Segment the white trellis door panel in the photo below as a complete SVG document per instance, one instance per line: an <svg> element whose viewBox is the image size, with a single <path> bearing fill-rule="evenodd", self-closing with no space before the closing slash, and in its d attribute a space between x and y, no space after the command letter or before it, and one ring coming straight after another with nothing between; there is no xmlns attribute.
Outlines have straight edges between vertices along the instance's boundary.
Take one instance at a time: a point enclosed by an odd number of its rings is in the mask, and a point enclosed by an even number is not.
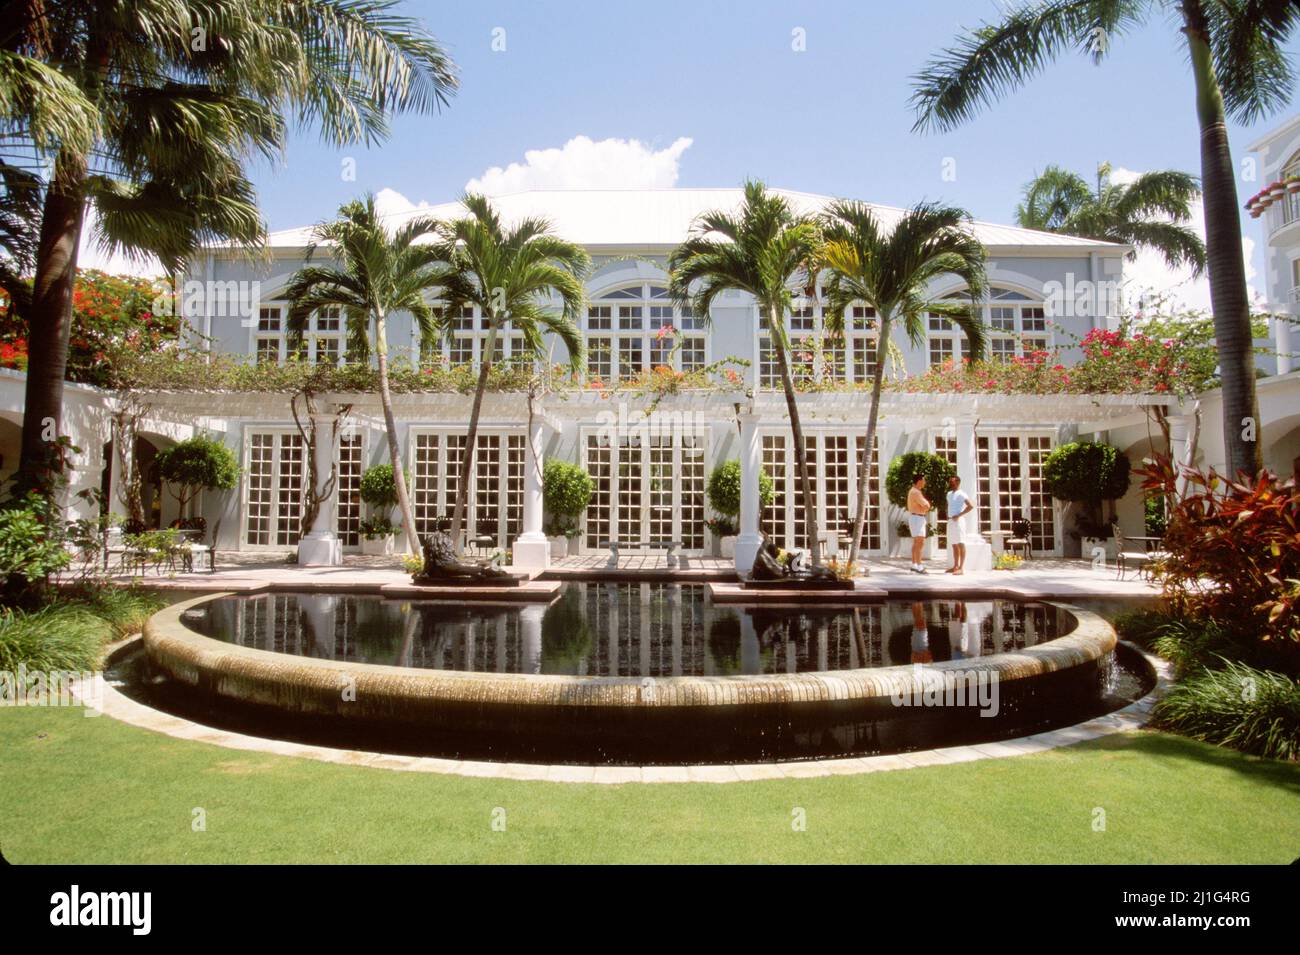
<svg viewBox="0 0 1300 955"><path fill-rule="evenodd" d="M589 433L583 441L584 465L594 482L595 492L584 518L583 547L589 551L603 550L605 542L614 540L629 548L655 542L680 541L682 554L700 554L704 547L704 495L707 440L699 434L656 433L650 430L646 433L617 436Z"/></svg>
<svg viewBox="0 0 1300 955"><path fill-rule="evenodd" d="M522 530L525 436L522 432L480 432L470 482L472 488L463 525L470 536L491 536L497 548L507 549ZM455 498L467 435L448 432L418 432L413 435L411 468L412 480L412 505L417 532L422 538L449 523L455 504Z"/></svg>
<svg viewBox="0 0 1300 955"><path fill-rule="evenodd" d="M1059 556L1061 552L1060 530L1056 503L1045 490L1042 462L1054 445L1051 435L1018 433L982 435L977 438L977 462L981 527L1011 535L1014 520L1029 520L1031 546L1034 552Z"/></svg>
<svg viewBox="0 0 1300 955"><path fill-rule="evenodd" d="M806 434L805 439L812 488L820 531L833 533L837 538L850 535L855 518L863 434L847 431ZM808 547L806 512L803 505L797 466L793 453L787 453L793 442L789 433L768 433L761 436L763 466L773 483L774 501L761 514L760 527L781 548L804 548ZM868 507L861 548L869 552L881 550L878 439L873 450L871 484L873 491Z"/></svg>

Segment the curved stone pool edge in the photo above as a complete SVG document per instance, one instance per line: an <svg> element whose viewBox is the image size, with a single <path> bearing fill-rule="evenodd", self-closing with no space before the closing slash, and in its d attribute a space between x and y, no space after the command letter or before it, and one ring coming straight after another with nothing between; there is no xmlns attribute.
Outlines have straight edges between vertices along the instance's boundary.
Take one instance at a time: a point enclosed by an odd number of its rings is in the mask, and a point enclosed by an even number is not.
<svg viewBox="0 0 1300 955"><path fill-rule="evenodd" d="M179 681L230 701L277 706L301 714L327 713L362 720L424 710L433 702L472 703L481 706L663 709L702 706L763 705L897 699L934 688L922 674L939 674L948 685L974 672L996 674L997 681L1010 681L1061 671L1097 660L1114 650L1118 636L1101 616L1061 603L1051 603L1075 617L1076 629L1047 643L1010 653L934 664L791 674L639 678L595 677L426 670L294 656L235 645L201 635L182 624L183 614L197 605L228 594L208 594L166 607L147 620L142 640L151 662ZM345 686L351 699L343 700Z"/></svg>
<svg viewBox="0 0 1300 955"><path fill-rule="evenodd" d="M103 713L129 725L184 740L207 743L227 749L309 759L329 763L382 769L518 781L600 784L655 783L725 783L854 775L1027 755L1142 728L1148 723L1150 711L1172 682L1172 665L1125 641L1124 645L1142 656L1155 673L1156 681L1148 695L1114 712L1069 727L998 742L916 751L903 754L785 762L679 766L581 766L569 764L510 763L404 756L297 743L220 730L153 709L132 699L107 682L102 691ZM108 648L110 663L140 649L139 635Z"/></svg>

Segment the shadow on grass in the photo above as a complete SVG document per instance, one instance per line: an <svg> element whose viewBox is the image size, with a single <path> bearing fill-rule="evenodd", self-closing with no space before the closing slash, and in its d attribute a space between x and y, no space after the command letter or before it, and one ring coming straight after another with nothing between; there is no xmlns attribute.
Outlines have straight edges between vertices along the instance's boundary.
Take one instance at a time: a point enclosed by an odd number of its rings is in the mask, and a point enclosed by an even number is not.
<svg viewBox="0 0 1300 955"><path fill-rule="evenodd" d="M1077 749L1141 755L1158 760L1196 764L1229 770L1262 785L1275 786L1300 795L1300 763L1261 758L1233 749L1177 735L1167 730L1154 727L1140 732L1116 734L1078 744Z"/></svg>

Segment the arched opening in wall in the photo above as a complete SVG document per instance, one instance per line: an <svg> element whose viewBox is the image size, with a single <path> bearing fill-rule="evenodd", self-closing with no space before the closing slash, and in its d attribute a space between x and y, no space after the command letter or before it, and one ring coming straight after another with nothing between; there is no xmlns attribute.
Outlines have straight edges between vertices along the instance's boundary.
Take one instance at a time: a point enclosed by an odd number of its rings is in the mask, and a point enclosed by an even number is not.
<svg viewBox="0 0 1300 955"><path fill-rule="evenodd" d="M1266 425L1264 431L1264 466L1280 476L1296 475L1300 480L1300 415L1294 415Z"/></svg>
<svg viewBox="0 0 1300 955"><path fill-rule="evenodd" d="M1127 493L1113 504L1115 516L1124 535L1131 537L1162 536L1165 518L1163 498L1159 495L1149 495L1141 488L1142 480L1136 473L1158 454L1168 453L1162 437L1157 433L1148 438L1143 438L1120 450L1129 460L1131 468L1131 481Z"/></svg>
<svg viewBox="0 0 1300 955"><path fill-rule="evenodd" d="M138 515L133 515L123 467L114 440L103 445L104 467L101 483L103 511L120 513L132 531L165 527L164 519L170 521L174 514L168 515L167 499L155 465L158 452L176 443L161 435L137 433L134 446L133 464L138 476L140 498ZM176 502L172 500L170 510L176 510ZM137 520L142 526L134 527Z"/></svg>

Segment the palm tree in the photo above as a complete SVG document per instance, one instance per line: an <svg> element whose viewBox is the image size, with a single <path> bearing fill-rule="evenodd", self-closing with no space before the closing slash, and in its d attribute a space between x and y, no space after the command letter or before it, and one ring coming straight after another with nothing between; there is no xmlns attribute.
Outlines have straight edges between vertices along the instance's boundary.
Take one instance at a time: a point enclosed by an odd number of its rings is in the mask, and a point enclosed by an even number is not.
<svg viewBox="0 0 1300 955"><path fill-rule="evenodd" d="M393 13L391 0L363 3L346 0L174 0L67 1L58 3L6 2L0 47L12 56L0 60L0 126L7 135L0 149L19 156L46 179L29 307L30 351L19 484L52 495L59 466L46 436L59 430L77 258L89 203L94 206L100 245L136 256L155 255L169 272L178 271L203 244L219 240L257 247L265 232L245 166L251 155L275 157L283 150L290 121L316 126L332 144L371 143L384 138L390 113L439 109L457 85L453 65L439 45L416 21ZM92 113L63 125L52 122L49 101L85 102ZM23 110L23 76L51 93L40 110ZM62 77L62 86L50 86L28 69L31 60L42 63Z"/></svg>
<svg viewBox="0 0 1300 955"><path fill-rule="evenodd" d="M778 365L790 420L801 496L814 563L819 562L817 510L808 467L806 449L789 362L790 343L784 319L793 299L791 286L797 281L802 292L815 282L821 237L816 219L794 213L785 197L769 192L761 181L746 181L743 202L737 213L719 210L702 213L692 226L691 235L669 255L670 289L674 300L707 321L713 301L725 290L740 290L751 295L768 322L772 349Z"/></svg>
<svg viewBox="0 0 1300 955"><path fill-rule="evenodd" d="M999 24L985 25L959 38L957 46L939 55L918 75L912 101L918 113L916 128L953 129L1001 94L1021 86L1052 61L1071 49L1090 54L1096 63L1105 57L1112 39L1171 8L1177 11L1192 70L1194 100L1201 136L1201 178L1207 237L1207 263L1224 395L1224 431L1229 467L1254 474L1262 467L1249 309L1234 170L1226 127L1226 116L1246 124L1288 103L1295 86L1295 68L1284 46L1300 22L1300 5L1289 0L1048 0L1010 12Z"/></svg>
<svg viewBox="0 0 1300 955"><path fill-rule="evenodd" d="M1096 191L1080 175L1051 164L1025 187L1023 201L1016 209L1016 220L1021 227L1131 245L1130 261L1135 260L1137 249L1151 249L1160 253L1171 270L1189 265L1196 276L1205 269L1206 251L1200 237L1185 224L1191 219L1191 204L1201 196L1196 178L1180 171L1157 171L1141 174L1129 184L1111 183L1109 162L1098 166Z"/></svg>
<svg viewBox="0 0 1300 955"><path fill-rule="evenodd" d="M937 314L952 321L968 338L972 358L981 358L985 345L985 330L974 302L985 295L985 248L965 226L970 217L958 208L923 203L905 212L888 233L868 205L854 201L837 201L824 211L822 258L827 273L828 327L831 332L843 332L845 311L858 301L875 309L878 325L877 352L872 387L872 401L860 465L858 502L853 532L854 554L862 539L870 490L871 468L883 379L884 353L896 322L915 346L925 343L928 314ZM972 302L966 305L952 298L931 298L928 289L934 280L951 273L963 281Z"/></svg>
<svg viewBox="0 0 1300 955"><path fill-rule="evenodd" d="M378 373L379 392L400 512L409 550L418 551L419 543L403 468L389 381L387 319L397 311L410 312L423 338L433 338L444 332L426 298L442 283L437 242L418 241L437 234L438 222L419 216L389 233L377 211L373 194L341 206L337 219L316 225L306 257L309 264L295 274L283 293L290 303L287 319L291 351L297 351L310 316L321 308L338 307L346 320L351 357L357 357L353 342L372 337ZM309 261L319 246L324 246L336 264L313 266Z"/></svg>
<svg viewBox="0 0 1300 955"><path fill-rule="evenodd" d="M467 507L482 401L489 381L498 335L507 325L520 332L533 355L543 354L545 333L555 334L568 350L570 367L582 369L586 350L578 324L585 300L584 280L590 268L590 258L583 249L554 235L548 220L528 217L507 228L487 198L470 193L461 200L469 215L443 224L438 255L445 264L441 272L442 298L447 314L457 314L466 305L476 305L487 324L487 335L481 346L479 369L451 523L451 535L456 548L461 548L460 533ZM558 295L561 310L555 312L545 301Z"/></svg>

